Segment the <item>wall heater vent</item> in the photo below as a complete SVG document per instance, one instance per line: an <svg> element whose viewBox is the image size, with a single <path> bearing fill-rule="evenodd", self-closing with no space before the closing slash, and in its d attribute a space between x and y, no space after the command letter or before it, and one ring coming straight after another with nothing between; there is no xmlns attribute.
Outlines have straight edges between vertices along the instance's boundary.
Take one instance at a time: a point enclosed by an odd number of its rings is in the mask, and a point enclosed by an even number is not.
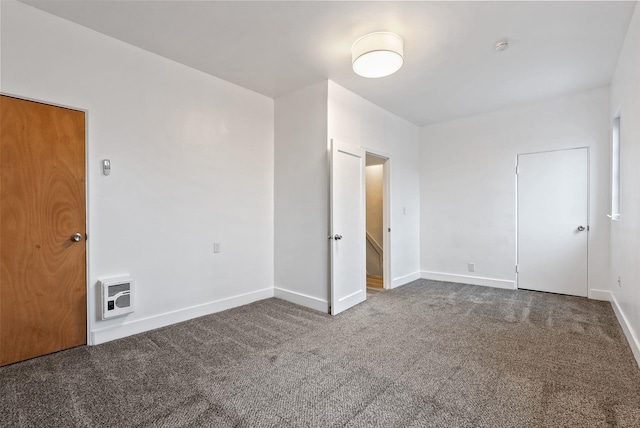
<svg viewBox="0 0 640 428"><path fill-rule="evenodd" d="M101 287L102 303L102 320L134 312L134 280L130 277L120 277L100 280Z"/></svg>

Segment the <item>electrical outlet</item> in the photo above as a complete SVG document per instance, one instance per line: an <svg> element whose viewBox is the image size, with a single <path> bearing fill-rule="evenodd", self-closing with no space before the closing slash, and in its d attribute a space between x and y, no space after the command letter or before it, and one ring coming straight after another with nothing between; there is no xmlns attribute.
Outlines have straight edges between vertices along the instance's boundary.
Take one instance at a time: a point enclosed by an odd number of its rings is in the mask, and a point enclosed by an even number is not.
<svg viewBox="0 0 640 428"><path fill-rule="evenodd" d="M213 245L213 252L215 253L219 253L221 252L220 243L218 242L214 242Z"/></svg>
<svg viewBox="0 0 640 428"><path fill-rule="evenodd" d="M475 272L475 263L471 262L469 262L468 265L468 271L471 272Z"/></svg>

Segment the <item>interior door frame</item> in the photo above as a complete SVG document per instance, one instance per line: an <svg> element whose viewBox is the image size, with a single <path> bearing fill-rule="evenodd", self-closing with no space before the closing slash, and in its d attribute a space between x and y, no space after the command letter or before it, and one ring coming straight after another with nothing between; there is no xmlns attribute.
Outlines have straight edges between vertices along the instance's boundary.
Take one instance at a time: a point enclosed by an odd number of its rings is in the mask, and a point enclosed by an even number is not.
<svg viewBox="0 0 640 428"><path fill-rule="evenodd" d="M383 289L392 289L391 260L391 205L391 155L372 148L362 147L365 152L365 155L369 154L377 157L385 159L383 166L383 241ZM367 243L362 244L366 246ZM366 169L366 161L365 166Z"/></svg>
<svg viewBox="0 0 640 428"><path fill-rule="evenodd" d="M519 258L519 239L518 208L518 161L519 156L537 154L565 151L587 149L587 211L586 215L587 221L587 259L586 263L587 269L587 298L590 298L590 265L589 261L590 247L590 235L589 231L591 222L590 220L591 206L591 155L589 146L580 146L576 147L520 153L516 154L515 159L515 214L515 257L516 261L515 278L515 288L520 290L518 274Z"/></svg>
<svg viewBox="0 0 640 428"><path fill-rule="evenodd" d="M89 237L89 230L90 223L89 208L90 204L89 197L89 161L89 110L45 100L18 95L0 90L0 95L6 96L26 101L83 112L85 119L85 135L84 139L85 149L85 164L84 166L85 194L85 272L86 276L85 281L86 305L86 345L92 345L91 339L90 320L92 315L90 300L90 288L89 284L90 272L89 256L90 252Z"/></svg>

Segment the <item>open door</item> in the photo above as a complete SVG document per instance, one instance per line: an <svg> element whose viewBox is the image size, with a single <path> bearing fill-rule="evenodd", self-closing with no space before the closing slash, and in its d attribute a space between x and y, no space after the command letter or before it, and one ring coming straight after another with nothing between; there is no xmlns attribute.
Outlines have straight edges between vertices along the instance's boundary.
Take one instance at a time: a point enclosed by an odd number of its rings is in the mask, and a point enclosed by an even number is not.
<svg viewBox="0 0 640 428"><path fill-rule="evenodd" d="M363 149L332 140L330 163L330 232L329 236L331 249L331 314L335 315L361 302L366 300L366 284L365 211L365 154Z"/></svg>

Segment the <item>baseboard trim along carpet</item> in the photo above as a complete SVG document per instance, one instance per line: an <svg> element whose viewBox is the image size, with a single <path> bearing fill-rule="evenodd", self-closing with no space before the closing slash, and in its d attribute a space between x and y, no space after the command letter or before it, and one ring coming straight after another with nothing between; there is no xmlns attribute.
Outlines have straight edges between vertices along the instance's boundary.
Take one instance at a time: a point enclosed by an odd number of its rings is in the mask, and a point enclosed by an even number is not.
<svg viewBox="0 0 640 428"><path fill-rule="evenodd" d="M449 282L492 287L511 290L516 289L515 281L490 278L473 276L451 274L438 272L426 271L421 271L421 278L424 279Z"/></svg>
<svg viewBox="0 0 640 428"><path fill-rule="evenodd" d="M335 317L274 297L97 346L81 346L0 368L0 425L4 427L74 428L79 427L352 427L489 427L493 428L638 427L640 419L640 371L619 322L610 303L583 298L523 290L511 290L420 279L412 283L380 293Z"/></svg>
<svg viewBox="0 0 640 428"><path fill-rule="evenodd" d="M92 330L90 337L90 345L96 345L174 324L206 315L212 314L258 301L274 297L274 290L272 287L252 292L230 297L158 315L143 319L133 320L128 322L123 318L123 323L118 325L100 329Z"/></svg>
<svg viewBox="0 0 640 428"><path fill-rule="evenodd" d="M638 365L640 368L640 341L638 337L628 321L628 320L617 301L614 294L611 292L611 303L615 314L629 344L631 348L633 354Z"/></svg>
<svg viewBox="0 0 640 428"><path fill-rule="evenodd" d="M329 301L292 291L276 287L274 289L274 297L283 300L325 313L327 313L329 309Z"/></svg>
<svg viewBox="0 0 640 428"><path fill-rule="evenodd" d="M407 275L395 278L392 281L392 287L390 288L396 288L405 285L418 279L420 279L420 273L419 271Z"/></svg>
<svg viewBox="0 0 640 428"><path fill-rule="evenodd" d="M608 290L604 290L592 289L588 291L588 298L594 300L604 301L611 302L612 298L612 293Z"/></svg>

